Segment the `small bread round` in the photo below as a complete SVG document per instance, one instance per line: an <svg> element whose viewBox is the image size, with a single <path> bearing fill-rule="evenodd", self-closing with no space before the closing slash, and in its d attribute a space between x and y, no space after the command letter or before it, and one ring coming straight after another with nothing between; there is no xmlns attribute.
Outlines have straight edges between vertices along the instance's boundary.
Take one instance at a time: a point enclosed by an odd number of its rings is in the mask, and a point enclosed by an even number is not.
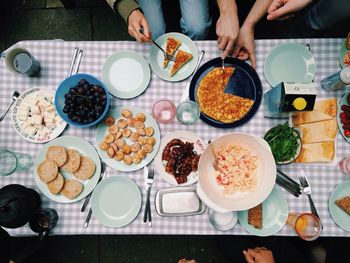
<svg viewBox="0 0 350 263"><path fill-rule="evenodd" d="M50 181L47 185L49 190L52 194L56 194L60 193L64 185L64 178L59 172L56 177L53 181Z"/></svg>
<svg viewBox="0 0 350 263"><path fill-rule="evenodd" d="M136 121L135 123L135 127L136 129L145 128L145 126L144 122L140 121Z"/></svg>
<svg viewBox="0 0 350 263"><path fill-rule="evenodd" d="M72 179L68 179L64 181L64 184L62 189L60 193L64 196L70 199L73 199L80 195L83 190L83 184L76 180Z"/></svg>
<svg viewBox="0 0 350 263"><path fill-rule="evenodd" d="M127 165L131 165L132 163L132 157L128 155L124 155L123 162Z"/></svg>
<svg viewBox="0 0 350 263"><path fill-rule="evenodd" d="M121 115L125 118L129 118L132 117L132 112L131 111L127 109L123 109L121 114L123 114Z"/></svg>
<svg viewBox="0 0 350 263"><path fill-rule="evenodd" d="M81 158L79 152L75 150L71 149L68 149L67 152L67 160L65 164L61 167L62 170L66 172L73 173L79 169Z"/></svg>
<svg viewBox="0 0 350 263"><path fill-rule="evenodd" d="M58 168L55 162L49 160L45 160L41 163L40 163L37 169L37 173L39 177L43 182L47 183L54 180L57 176L58 172Z"/></svg>
<svg viewBox="0 0 350 263"><path fill-rule="evenodd" d="M146 118L145 114L141 113L137 113L135 116L135 119L138 121L144 122Z"/></svg>
<svg viewBox="0 0 350 263"><path fill-rule="evenodd" d="M126 128L128 124L127 121L128 120L123 119L119 119L117 123L118 127L122 129Z"/></svg>
<svg viewBox="0 0 350 263"><path fill-rule="evenodd" d="M67 159L67 154L65 149L61 146L50 146L47 151L46 154L46 159L49 160L54 161L57 165L59 167L63 166L66 163Z"/></svg>
<svg viewBox="0 0 350 263"><path fill-rule="evenodd" d="M133 127L135 127L135 124L137 120L134 118L132 117L127 119L128 126Z"/></svg>
<svg viewBox="0 0 350 263"><path fill-rule="evenodd" d="M82 156L79 168L74 174L75 177L81 180L86 180L93 176L94 172L95 172L96 166L94 162L89 158L84 156Z"/></svg>
<svg viewBox="0 0 350 263"><path fill-rule="evenodd" d="M109 133L115 134L116 133L119 131L119 127L118 126L114 124L115 125L110 126L108 129Z"/></svg>
<svg viewBox="0 0 350 263"><path fill-rule="evenodd" d="M154 133L154 129L151 127L146 127L145 130L146 135L148 136L152 136Z"/></svg>

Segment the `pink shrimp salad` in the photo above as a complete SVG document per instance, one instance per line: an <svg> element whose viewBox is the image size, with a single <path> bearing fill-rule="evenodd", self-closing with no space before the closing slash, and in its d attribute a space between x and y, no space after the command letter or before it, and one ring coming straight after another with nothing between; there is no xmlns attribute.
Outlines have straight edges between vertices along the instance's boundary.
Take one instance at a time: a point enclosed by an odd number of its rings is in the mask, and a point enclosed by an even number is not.
<svg viewBox="0 0 350 263"><path fill-rule="evenodd" d="M256 171L258 164L258 157L248 150L240 146L232 144L227 146L221 147L217 153L219 166L217 171L215 171L216 181L218 184L224 186L224 194L231 194L238 191L244 192L253 191L257 183Z"/></svg>

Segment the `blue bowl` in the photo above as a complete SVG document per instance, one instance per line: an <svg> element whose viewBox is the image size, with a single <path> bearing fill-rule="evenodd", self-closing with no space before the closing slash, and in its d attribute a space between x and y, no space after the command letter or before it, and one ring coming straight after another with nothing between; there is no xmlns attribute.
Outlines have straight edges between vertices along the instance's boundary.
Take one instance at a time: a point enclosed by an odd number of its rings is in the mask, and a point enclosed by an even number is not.
<svg viewBox="0 0 350 263"><path fill-rule="evenodd" d="M55 94L55 105L58 115L66 122L71 125L83 128L84 127L89 127L97 124L104 118L107 113L109 109L110 103L110 96L106 87L100 80L93 76L88 74L77 74L69 77L62 81L58 87ZM72 121L68 117L63 111L65 104L65 94L68 93L69 89L77 85L81 79L85 79L91 84L99 85L103 88L107 96L106 106L103 112L98 119L90 123L84 124Z"/></svg>

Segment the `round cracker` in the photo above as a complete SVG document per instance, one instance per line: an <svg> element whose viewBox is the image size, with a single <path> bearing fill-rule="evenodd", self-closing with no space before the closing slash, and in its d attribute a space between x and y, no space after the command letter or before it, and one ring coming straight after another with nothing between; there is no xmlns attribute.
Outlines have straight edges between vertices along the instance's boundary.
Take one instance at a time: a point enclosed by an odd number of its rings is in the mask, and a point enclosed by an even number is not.
<svg viewBox="0 0 350 263"><path fill-rule="evenodd" d="M78 151L72 149L68 149L67 152L67 160L65 164L61 167L62 170L66 172L73 173L78 170L78 169L80 165L81 159L80 155Z"/></svg>
<svg viewBox="0 0 350 263"><path fill-rule="evenodd" d="M79 168L74 174L75 177L81 180L85 180L90 178L94 174L96 166L94 162L89 158L82 155Z"/></svg>
<svg viewBox="0 0 350 263"><path fill-rule="evenodd" d="M44 160L42 163L41 162L37 168L37 173L39 177L43 182L47 183L54 180L57 176L58 172L58 168L55 162L48 160Z"/></svg>
<svg viewBox="0 0 350 263"><path fill-rule="evenodd" d="M61 191L61 194L66 197L70 199L73 199L80 195L83 190L83 184L80 182L76 180L72 179L68 179L64 181L64 185Z"/></svg>
<svg viewBox="0 0 350 263"><path fill-rule="evenodd" d="M49 160L54 161L57 165L59 167L63 166L66 163L67 159L67 154L65 149L61 146L50 146L48 149L47 153L46 151L46 159Z"/></svg>
<svg viewBox="0 0 350 263"><path fill-rule="evenodd" d="M59 173L58 173L55 179L47 184L49 190L52 194L56 194L60 193L64 185L64 177Z"/></svg>

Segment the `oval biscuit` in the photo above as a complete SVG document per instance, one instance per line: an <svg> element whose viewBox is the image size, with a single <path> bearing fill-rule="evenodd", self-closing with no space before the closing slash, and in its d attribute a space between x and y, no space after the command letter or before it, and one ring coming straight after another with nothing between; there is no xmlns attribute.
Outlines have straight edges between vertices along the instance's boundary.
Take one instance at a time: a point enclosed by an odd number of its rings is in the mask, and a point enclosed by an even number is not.
<svg viewBox="0 0 350 263"><path fill-rule="evenodd" d="M49 160L54 161L57 165L59 167L63 166L66 163L67 159L67 154L64 148L60 146L50 146L48 149L47 153L46 151L46 159Z"/></svg>
<svg viewBox="0 0 350 263"><path fill-rule="evenodd" d="M61 193L64 196L70 199L73 199L80 195L83 190L83 184L76 180L72 179L69 179L64 181L64 185L62 190Z"/></svg>
<svg viewBox="0 0 350 263"><path fill-rule="evenodd" d="M64 185L64 178L59 172L56 177L53 181L50 181L47 185L49 190L52 194L56 194L60 193Z"/></svg>
<svg viewBox="0 0 350 263"><path fill-rule="evenodd" d="M67 152L67 160L65 164L61 167L62 170L71 173L73 173L78 170L78 169L80 165L80 160L81 158L79 153L78 152L78 151L72 149L68 149Z"/></svg>
<svg viewBox="0 0 350 263"><path fill-rule="evenodd" d="M58 172L58 168L55 162L49 160L45 160L41 163L40 163L37 169L37 173L39 177L43 182L47 183L54 180L57 176Z"/></svg>
<svg viewBox="0 0 350 263"><path fill-rule="evenodd" d="M96 166L94 162L89 158L82 155L79 168L74 174L75 177L81 180L86 180L90 178L94 174Z"/></svg>

